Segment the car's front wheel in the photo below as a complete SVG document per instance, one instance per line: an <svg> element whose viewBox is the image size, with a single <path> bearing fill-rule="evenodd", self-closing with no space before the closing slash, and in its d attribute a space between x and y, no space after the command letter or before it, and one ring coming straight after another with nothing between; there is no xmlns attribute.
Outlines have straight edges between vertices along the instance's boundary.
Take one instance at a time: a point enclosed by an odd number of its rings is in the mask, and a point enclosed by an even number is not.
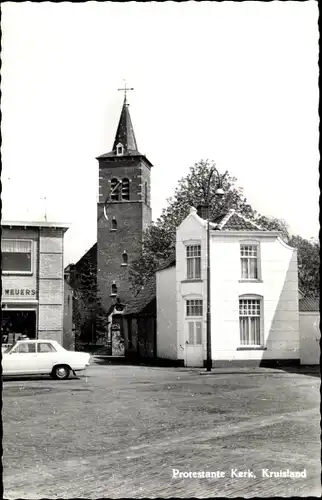
<svg viewBox="0 0 322 500"><path fill-rule="evenodd" d="M58 365L54 367L51 374L52 378L63 380L68 378L70 374L70 369L68 366L64 365Z"/></svg>

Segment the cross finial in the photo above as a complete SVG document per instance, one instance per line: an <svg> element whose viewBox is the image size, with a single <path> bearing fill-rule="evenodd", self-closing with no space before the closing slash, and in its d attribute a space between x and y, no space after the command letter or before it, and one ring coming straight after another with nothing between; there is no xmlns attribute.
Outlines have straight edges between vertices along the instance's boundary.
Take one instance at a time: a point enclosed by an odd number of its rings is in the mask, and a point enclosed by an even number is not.
<svg viewBox="0 0 322 500"><path fill-rule="evenodd" d="M124 88L119 88L118 91L123 90L124 92L124 101L125 105L127 101L127 91L135 90L133 89L135 88L131 88L127 87L127 84L125 78L124 81Z"/></svg>

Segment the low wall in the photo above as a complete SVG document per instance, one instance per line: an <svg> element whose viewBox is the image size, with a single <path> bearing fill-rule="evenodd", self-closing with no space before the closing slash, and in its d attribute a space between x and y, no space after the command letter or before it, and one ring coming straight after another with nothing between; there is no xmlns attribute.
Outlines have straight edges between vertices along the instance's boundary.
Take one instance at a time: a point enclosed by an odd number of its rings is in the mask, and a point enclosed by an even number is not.
<svg viewBox="0 0 322 500"><path fill-rule="evenodd" d="M300 324L300 360L302 365L318 365L320 362L320 313L318 312L300 312L299 316Z"/></svg>

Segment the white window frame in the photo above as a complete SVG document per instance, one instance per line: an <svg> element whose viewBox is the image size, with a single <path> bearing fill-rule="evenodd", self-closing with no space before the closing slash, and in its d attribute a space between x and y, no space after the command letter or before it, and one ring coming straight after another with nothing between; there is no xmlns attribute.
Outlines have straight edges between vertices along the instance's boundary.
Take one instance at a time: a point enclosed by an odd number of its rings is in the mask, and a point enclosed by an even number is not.
<svg viewBox="0 0 322 500"><path fill-rule="evenodd" d="M238 314L239 322L238 320L239 328L239 346L243 348L256 348L263 347L264 341L264 317L263 313L264 309L263 304L263 296L254 294L250 295L251 294L243 294L238 297ZM241 323L240 319L245 317L249 319L253 317L259 317L259 339L258 343L242 343ZM241 301L259 301L259 315L255 314L249 314L245 315L241 314L241 308L240 310ZM248 321L248 328L250 331L250 321ZM248 304L251 306L253 304Z"/></svg>
<svg viewBox="0 0 322 500"><path fill-rule="evenodd" d="M185 315L186 319L199 318L203 318L204 307L203 306L203 299L201 298L187 298L189 299L185 299ZM193 314L188 314L188 306L189 306L188 302L192 303L192 302L196 303L197 302L202 304L191 304L192 307L197 307L201 305L201 314L197 314L191 315Z"/></svg>
<svg viewBox="0 0 322 500"><path fill-rule="evenodd" d="M4 238L3 237L2 242L8 241L13 242L26 242L30 243L30 271L8 270L2 270L2 274L5 275L26 275L30 276L33 275L34 271L34 241L31 239L9 238ZM2 247L1 250L2 251Z"/></svg>
<svg viewBox="0 0 322 500"><path fill-rule="evenodd" d="M119 156L123 156L124 154L124 148L122 143L118 143L120 144L117 144L116 149L116 155Z"/></svg>
<svg viewBox="0 0 322 500"><path fill-rule="evenodd" d="M260 246L260 242L257 240L241 240L239 249L240 257L240 271L241 281L247 281L254 282L261 281L261 265ZM257 277L250 277L250 260L255 259L257 263ZM243 256L242 254L244 246L252 247L256 247L256 256L249 255ZM248 264L247 263L248 275L249 276L245 277L242 274L243 267L242 266L242 260L247 260Z"/></svg>
<svg viewBox="0 0 322 500"><path fill-rule="evenodd" d="M186 249L186 279L190 281L199 280L203 279L202 278L202 272L201 265L202 267L201 254L201 243L199 242L197 243L186 243L185 247ZM192 267L193 267L192 277L188 275L189 268L188 263L189 261L193 261ZM198 254L196 255L188 255L189 251L192 251L187 249L194 249L193 248L198 249L196 253ZM197 265L196 264L197 258L199 261L199 275L197 275L196 270Z"/></svg>

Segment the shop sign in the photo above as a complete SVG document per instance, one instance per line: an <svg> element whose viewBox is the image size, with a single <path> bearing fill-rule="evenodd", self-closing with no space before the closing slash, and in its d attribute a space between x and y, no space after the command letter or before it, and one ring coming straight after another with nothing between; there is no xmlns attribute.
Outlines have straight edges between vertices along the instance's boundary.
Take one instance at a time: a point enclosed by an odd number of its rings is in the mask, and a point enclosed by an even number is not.
<svg viewBox="0 0 322 500"><path fill-rule="evenodd" d="M36 294L36 290L34 289L5 289L4 292L5 292L5 296L11 296L9 297L17 296L21 297L22 296L26 297L25 296L29 297L37 295Z"/></svg>

